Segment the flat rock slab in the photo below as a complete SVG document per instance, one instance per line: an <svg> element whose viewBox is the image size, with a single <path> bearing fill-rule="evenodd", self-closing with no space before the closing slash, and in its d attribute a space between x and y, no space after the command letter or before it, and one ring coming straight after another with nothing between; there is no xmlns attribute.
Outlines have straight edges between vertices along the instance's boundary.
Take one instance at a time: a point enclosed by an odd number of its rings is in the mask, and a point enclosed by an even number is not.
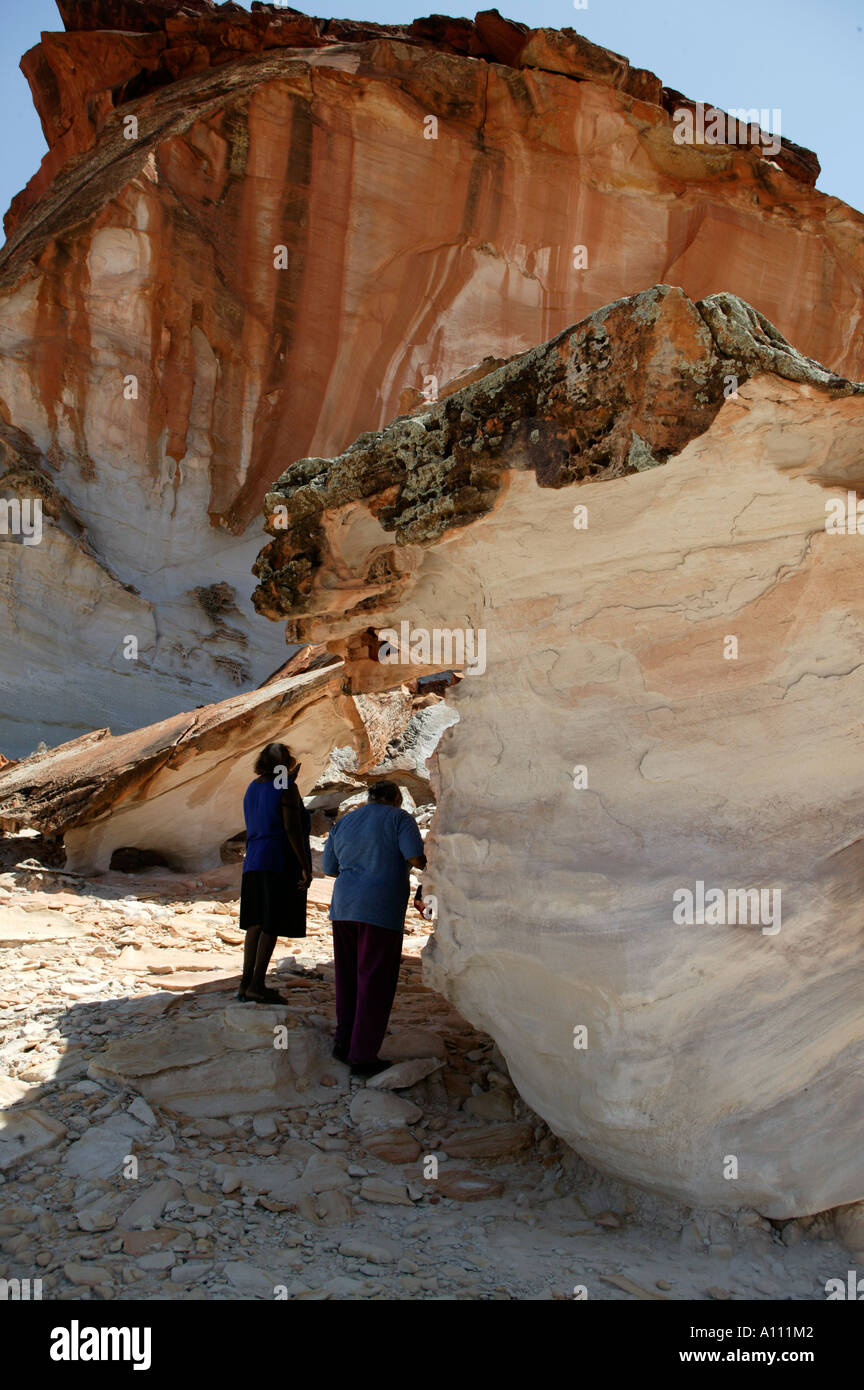
<svg viewBox="0 0 864 1390"><path fill-rule="evenodd" d="M88 1233L103 1232L113 1229L117 1222L117 1217L125 1202L124 1194L114 1195L107 1193L78 1210L77 1217L79 1229Z"/></svg>
<svg viewBox="0 0 864 1390"><path fill-rule="evenodd" d="M348 1174L348 1161L342 1154L318 1152L311 1156L303 1172L302 1183L307 1190L317 1193L349 1186L352 1180Z"/></svg>
<svg viewBox="0 0 864 1390"><path fill-rule="evenodd" d="M233 1261L225 1264L224 1273L231 1286L250 1298L273 1300L274 1290L281 1281L269 1273L245 1261Z"/></svg>
<svg viewBox="0 0 864 1390"><path fill-rule="evenodd" d="M422 1110L411 1102L387 1092L365 1089L353 1096L349 1109L352 1123L364 1132L378 1131L388 1128L403 1128L422 1119Z"/></svg>
<svg viewBox="0 0 864 1390"><path fill-rule="evenodd" d="M236 984L240 977L237 969L226 966L218 971L213 970L201 971L180 971L159 976L160 989L176 995L193 989L202 993L210 990L217 992L227 992L232 989L236 994ZM152 970L146 973L151 975L157 973Z"/></svg>
<svg viewBox="0 0 864 1390"><path fill-rule="evenodd" d="M70 1081L85 1075L89 1064L89 1058L83 1049L69 1048L66 1052L56 1056L37 1060L21 1073L23 1079L31 1083L58 1082Z"/></svg>
<svg viewBox="0 0 864 1390"><path fill-rule="evenodd" d="M367 1134L362 1138L362 1147L375 1158L395 1164L414 1162L419 1156L422 1146L407 1128L392 1128Z"/></svg>
<svg viewBox="0 0 864 1390"><path fill-rule="evenodd" d="M467 1170L448 1170L445 1166L434 1181L434 1190L445 1198L466 1202L483 1200L500 1196L504 1191L504 1184L480 1174Z"/></svg>
<svg viewBox="0 0 864 1390"><path fill-rule="evenodd" d="M360 1192L361 1197L368 1201L390 1204L405 1205L413 1205L405 1183L395 1183L379 1177L373 1176L362 1181Z"/></svg>
<svg viewBox="0 0 864 1390"><path fill-rule="evenodd" d="M354 1207L348 1194L338 1189L328 1189L319 1195L316 1203L315 1210L316 1217L325 1225L332 1226L347 1224L354 1220L356 1215Z"/></svg>
<svg viewBox="0 0 864 1390"><path fill-rule="evenodd" d="M262 1193L281 1203L294 1204L304 1190L300 1181L302 1169L300 1164L282 1160L275 1160L270 1163L262 1163L239 1166L229 1170L232 1176L237 1176L244 1192Z"/></svg>
<svg viewBox="0 0 864 1390"><path fill-rule="evenodd" d="M182 1190L180 1183L173 1179L163 1179L152 1184L136 1197L120 1218L119 1224L122 1229L130 1232L151 1227L161 1216L168 1203L180 1197Z"/></svg>
<svg viewBox="0 0 864 1390"><path fill-rule="evenodd" d="M398 1062L383 1072L371 1078L367 1083L367 1088L382 1091L389 1091L408 1088L443 1066L442 1062L433 1057L426 1057Z"/></svg>
<svg viewBox="0 0 864 1390"><path fill-rule="evenodd" d="M533 1127L526 1122L511 1122L460 1131L444 1140L444 1149L450 1157L473 1159L506 1157L521 1152L533 1144Z"/></svg>
<svg viewBox="0 0 864 1390"><path fill-rule="evenodd" d="M70 1146L63 1159L68 1172L78 1176L113 1178L122 1173L125 1159L134 1153L134 1142L147 1138L148 1129L129 1115L113 1115L103 1122L90 1128L82 1137Z"/></svg>
<svg viewBox="0 0 864 1390"><path fill-rule="evenodd" d="M157 973L164 968L173 972L205 972L224 971L228 974L231 961L228 953L218 953L210 951L199 952L187 949L164 948L148 946L137 948L127 945L112 963L112 970L132 970L138 973Z"/></svg>
<svg viewBox="0 0 864 1390"><path fill-rule="evenodd" d="M234 1004L199 1017L161 1020L149 1028L115 1042L90 1064L90 1075L97 1080L103 1077L132 1084L146 1099L191 1116L213 1117L270 1112L286 1106L334 1100L348 1079L336 1077L330 1056L331 1042L325 1032L292 1024L284 1008ZM325 1075L334 1084L321 1084Z"/></svg>
<svg viewBox="0 0 864 1390"><path fill-rule="evenodd" d="M100 1285L108 1285L113 1282L114 1276L110 1270L104 1267L89 1263L69 1262L64 1265L64 1273L67 1279L74 1285L84 1287L94 1287Z"/></svg>
<svg viewBox="0 0 864 1390"><path fill-rule="evenodd" d="M16 907L4 906L0 912L0 949L16 947L33 943L69 940L86 936L89 930L58 911L26 911Z"/></svg>
<svg viewBox="0 0 864 1390"><path fill-rule="evenodd" d="M175 1239L180 1232L176 1228L162 1228L155 1230L143 1230L129 1231L123 1238L123 1252L134 1257L142 1256L154 1251L158 1251Z"/></svg>
<svg viewBox="0 0 864 1390"><path fill-rule="evenodd" d="M24 1085L12 1078L0 1076L0 1171L10 1168L20 1161L41 1150L55 1145L67 1132L65 1126L37 1108L22 1104L33 1088Z"/></svg>
<svg viewBox="0 0 864 1390"><path fill-rule="evenodd" d="M358 1237L343 1242L339 1247L339 1254L346 1258L361 1259L371 1263L385 1265L394 1263L403 1253L403 1247L395 1242L382 1237Z"/></svg>
<svg viewBox="0 0 864 1390"><path fill-rule="evenodd" d="M446 1044L440 1035L424 1029L404 1029L386 1036L378 1053L383 1059L397 1062L421 1058L437 1058L444 1059L446 1055Z"/></svg>

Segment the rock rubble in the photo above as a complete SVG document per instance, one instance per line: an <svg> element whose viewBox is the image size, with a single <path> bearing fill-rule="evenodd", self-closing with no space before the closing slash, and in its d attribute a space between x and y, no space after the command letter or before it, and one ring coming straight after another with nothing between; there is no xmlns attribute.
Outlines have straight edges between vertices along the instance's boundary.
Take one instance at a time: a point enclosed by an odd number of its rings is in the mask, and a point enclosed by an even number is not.
<svg viewBox="0 0 864 1390"><path fill-rule="evenodd" d="M497 1047L420 981L419 953L431 929L412 909L387 1052L408 1061L425 1058L437 1068L396 1093L350 1081L344 1066L324 1056L333 1007L326 885L316 879L307 940L279 943L274 980L285 993L285 1008L233 1005L238 953L236 941L237 867L225 867L194 879L165 871L76 881L14 870L0 875L0 920L26 918L41 932L5 934L0 991L0 1278L42 1278L45 1299L319 1300L566 1299L582 1283L594 1298L813 1298L848 1261L828 1218L775 1226L750 1211L732 1219L679 1208L605 1181L561 1145L517 1096ZM252 1053L275 1050L266 1036L278 1018L297 1043L292 1068L314 1062L310 1085L286 1099L278 1076L265 1079L249 1065ZM178 992L167 992L151 961L181 949L203 963ZM176 1085L157 1098L147 1081L185 1071L199 1078L193 1114ZM141 957L138 968L116 968L126 950ZM225 1080L226 1048L235 1054L236 1078ZM59 936L50 924L56 916L68 925Z"/></svg>

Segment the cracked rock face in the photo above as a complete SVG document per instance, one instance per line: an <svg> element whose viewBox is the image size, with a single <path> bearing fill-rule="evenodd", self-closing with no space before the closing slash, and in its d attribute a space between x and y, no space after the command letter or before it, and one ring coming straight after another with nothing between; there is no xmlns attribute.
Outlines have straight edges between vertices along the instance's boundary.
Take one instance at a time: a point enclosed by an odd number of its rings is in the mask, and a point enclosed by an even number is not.
<svg viewBox="0 0 864 1390"><path fill-rule="evenodd" d="M200 0L62 0L65 34L46 34L23 61L50 148L42 167L11 208L0 263L0 497L44 500L41 544L0 543L0 602L17 658L3 667L0 747L14 758L109 723L118 734L257 683L278 663L277 634L249 610L261 498L291 459L332 454L484 360L524 352L611 301L666 277L695 298L728 289L751 300L802 350L849 376L864 373L860 303L864 273L860 215L812 188L819 163L787 140L770 158L760 146L677 145L673 114L687 99L571 31L529 30L487 10L473 21L434 17L398 27L306 18L269 5L250 13ZM76 712L70 716L66 691L75 683Z"/></svg>
<svg viewBox="0 0 864 1390"><path fill-rule="evenodd" d="M413 668L376 662L376 633L408 623L412 632L463 628L485 632L486 667L447 694L460 716L439 745L435 775L439 811L427 848L439 922L425 960L429 981L498 1042L521 1094L578 1151L605 1171L697 1204L789 1217L860 1199L864 1178L856 1117L862 1112L861 987L864 634L860 536L826 530L826 503L845 508L849 489L863 488L864 390L801 356L755 310L726 294L697 304L664 286L609 307L417 416L401 419L332 460L305 459L287 472L266 499L273 540L258 561L260 611L288 619L291 633L325 638L347 657L355 689L372 688Z"/></svg>

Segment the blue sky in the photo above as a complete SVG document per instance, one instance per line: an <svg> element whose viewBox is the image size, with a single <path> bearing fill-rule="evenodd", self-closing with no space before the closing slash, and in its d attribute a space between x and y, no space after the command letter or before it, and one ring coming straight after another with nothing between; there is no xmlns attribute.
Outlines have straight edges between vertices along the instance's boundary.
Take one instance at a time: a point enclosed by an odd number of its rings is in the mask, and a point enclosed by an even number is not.
<svg viewBox="0 0 864 1390"><path fill-rule="evenodd" d="M724 108L780 108L782 134L816 151L823 165L818 187L864 210L864 163L857 105L864 67L864 0L776 0L772 3L732 0L697 5L675 0L588 0L588 9L575 9L571 0L498 2L502 13L535 26L573 27L588 38L627 56L633 64L653 70L665 83L692 98ZM5 135L0 171L0 210L5 211L12 197L36 171L46 148L27 86L17 66L22 53L39 41L40 31L63 29L53 0L0 0L0 116ZM428 10L394 0L364 0L353 4L339 0L338 17L373 20L381 23L406 22L427 12L455 15L474 13L468 6L433 3Z"/></svg>

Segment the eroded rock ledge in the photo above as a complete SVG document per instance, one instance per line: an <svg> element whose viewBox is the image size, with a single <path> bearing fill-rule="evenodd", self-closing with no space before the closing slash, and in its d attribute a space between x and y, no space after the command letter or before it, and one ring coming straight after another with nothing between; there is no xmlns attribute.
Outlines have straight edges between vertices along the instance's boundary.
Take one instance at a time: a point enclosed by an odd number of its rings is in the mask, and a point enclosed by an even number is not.
<svg viewBox="0 0 864 1390"><path fill-rule="evenodd" d="M856 1122L863 1104L861 985L864 645L861 536L827 530L826 508L863 484L864 391L797 354L756 311L722 294L695 305L678 290L660 287L610 307L446 399L361 440L335 460L301 460L267 496L267 519L275 537L259 562L259 610L345 654L356 689L409 670L377 663L377 632L385 627L484 631L486 667L448 694L461 718L440 743L435 774L439 816L427 844L440 919L424 961L428 979L498 1042L522 1095L560 1136L603 1170L694 1203L731 1210L747 1204L776 1219L858 1201L864 1194L864 1169ZM718 889L725 911L687 925L672 916L681 894ZM768 895L778 914L733 921L732 896L751 888ZM283 506L289 529L278 534L276 507Z"/></svg>
<svg viewBox="0 0 864 1390"><path fill-rule="evenodd" d="M604 308L550 341L516 357L465 388L393 422L377 434L363 434L336 459L303 459L292 465L265 497L266 527L276 539L262 551L253 570L260 582L252 600L259 612L273 619L289 615L289 639L301 641L348 636L360 640L374 613L397 601L413 581L412 547L428 544L494 510L509 470L531 471L541 489L620 478L663 464L706 431L729 396L761 371L824 390L827 399L863 394L864 388L832 373L791 346L763 315L733 295L719 294L694 304L677 288L662 285ZM361 502L382 529L367 572L346 577L344 549L346 509ZM389 532L395 545L383 550Z"/></svg>

